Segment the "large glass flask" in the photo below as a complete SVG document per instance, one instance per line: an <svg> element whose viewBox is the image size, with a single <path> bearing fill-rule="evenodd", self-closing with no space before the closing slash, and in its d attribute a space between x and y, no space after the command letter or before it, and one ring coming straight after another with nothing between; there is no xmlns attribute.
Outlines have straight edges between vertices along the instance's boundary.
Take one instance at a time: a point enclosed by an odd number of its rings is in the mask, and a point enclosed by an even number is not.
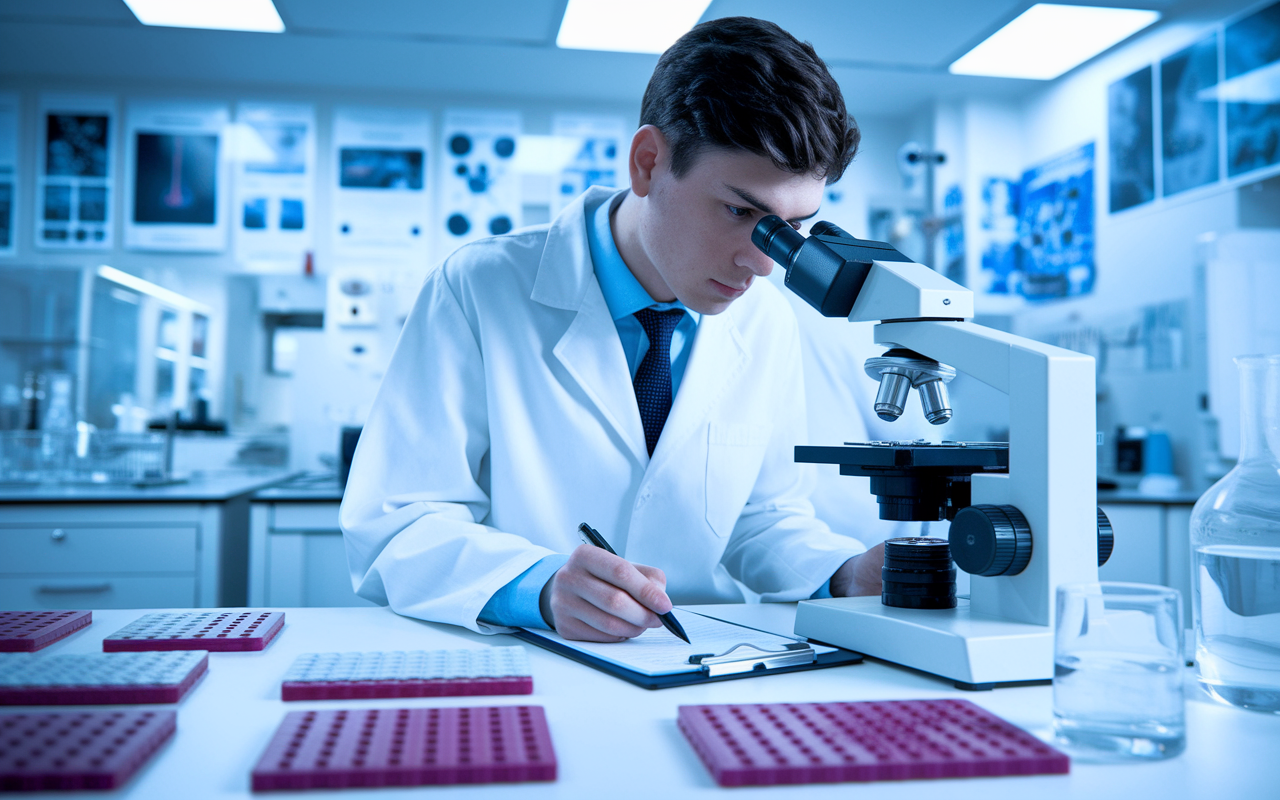
<svg viewBox="0 0 1280 800"><path fill-rule="evenodd" d="M1190 522L1194 569L1194 609L1198 681L1216 700L1242 707L1280 714L1280 355L1236 357L1241 379L1241 445L1239 463L1196 503Z"/></svg>

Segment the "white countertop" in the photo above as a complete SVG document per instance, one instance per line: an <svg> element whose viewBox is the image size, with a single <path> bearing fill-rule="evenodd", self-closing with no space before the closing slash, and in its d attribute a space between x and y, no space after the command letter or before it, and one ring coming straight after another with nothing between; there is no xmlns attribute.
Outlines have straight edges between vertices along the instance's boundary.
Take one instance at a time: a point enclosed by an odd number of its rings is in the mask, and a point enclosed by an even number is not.
<svg viewBox="0 0 1280 800"><path fill-rule="evenodd" d="M271 797L276 793L249 794L250 773L287 710L536 704L545 708L559 766L557 782L476 786L324 790L281 793L280 797L352 798L451 797L592 798L781 797L879 799L927 796L955 800L1106 798L1227 798L1245 800L1280 796L1280 717L1220 706L1202 695L1187 670L1188 749L1182 756L1159 763L1100 765L1073 762L1070 775L720 789L675 726L676 709L680 704L842 701L954 697L968 699L1041 737L1049 733L1052 689L1046 685L964 693L941 680L879 662L650 692L526 644L535 678L532 696L513 696L281 702L280 679L297 655L305 652L429 649L521 644L509 636L486 637L461 629L403 618L383 608L286 609L286 626L263 653L211 653L209 673L178 706L178 733L120 793L56 793L58 797L199 798ZM134 610L94 611L94 624L42 652L98 652L103 638L145 613ZM750 606L714 607L716 615L783 632L790 631L794 605ZM110 707L0 707L0 714Z"/></svg>

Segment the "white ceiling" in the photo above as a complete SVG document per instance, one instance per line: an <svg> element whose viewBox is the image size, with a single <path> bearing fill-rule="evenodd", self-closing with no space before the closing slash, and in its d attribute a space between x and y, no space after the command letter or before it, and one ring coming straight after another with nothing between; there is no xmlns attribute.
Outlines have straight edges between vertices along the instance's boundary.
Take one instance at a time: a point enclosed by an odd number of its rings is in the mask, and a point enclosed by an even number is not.
<svg viewBox="0 0 1280 800"><path fill-rule="evenodd" d="M460 95L638 103L657 56L560 50L553 45L566 0L274 0L288 30L282 35L144 27L120 0L0 0L0 76L159 82L206 85L277 86ZM1032 4L1030 0L714 0L703 19L741 14L771 19L813 45L830 66L856 114L901 116L933 100L964 96L1017 97L1043 85L1038 82L949 75L946 65ZM1244 5L1241 0L1130 0L1110 4L1160 9L1166 20L1221 17ZM630 0L631 7L644 8L643 0Z"/></svg>

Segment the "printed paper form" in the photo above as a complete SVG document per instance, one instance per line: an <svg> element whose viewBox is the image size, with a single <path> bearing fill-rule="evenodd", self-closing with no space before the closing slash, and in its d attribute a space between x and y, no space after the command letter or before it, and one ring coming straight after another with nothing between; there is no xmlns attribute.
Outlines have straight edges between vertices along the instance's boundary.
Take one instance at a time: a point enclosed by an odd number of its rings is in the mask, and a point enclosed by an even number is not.
<svg viewBox="0 0 1280 800"><path fill-rule="evenodd" d="M707 617L677 606L674 613L692 642L688 645L663 628L650 629L638 637L620 643L597 643L565 640L553 631L527 629L531 633L649 677L699 671L701 666L688 663L689 656L709 653L720 655L737 645L746 643L765 650L777 651L800 639L766 633ZM816 654L835 652L836 648L813 644L812 648ZM738 653L745 656L750 650Z"/></svg>

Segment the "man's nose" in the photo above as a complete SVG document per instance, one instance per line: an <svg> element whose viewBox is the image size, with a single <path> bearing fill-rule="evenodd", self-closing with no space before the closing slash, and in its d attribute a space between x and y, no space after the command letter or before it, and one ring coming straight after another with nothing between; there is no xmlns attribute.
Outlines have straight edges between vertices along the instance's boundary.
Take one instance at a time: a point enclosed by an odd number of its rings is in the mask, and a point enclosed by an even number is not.
<svg viewBox="0 0 1280 800"><path fill-rule="evenodd" d="M772 259L753 245L748 245L749 249L740 253L736 263L747 268L754 274L761 277L766 277L771 274L775 264Z"/></svg>

